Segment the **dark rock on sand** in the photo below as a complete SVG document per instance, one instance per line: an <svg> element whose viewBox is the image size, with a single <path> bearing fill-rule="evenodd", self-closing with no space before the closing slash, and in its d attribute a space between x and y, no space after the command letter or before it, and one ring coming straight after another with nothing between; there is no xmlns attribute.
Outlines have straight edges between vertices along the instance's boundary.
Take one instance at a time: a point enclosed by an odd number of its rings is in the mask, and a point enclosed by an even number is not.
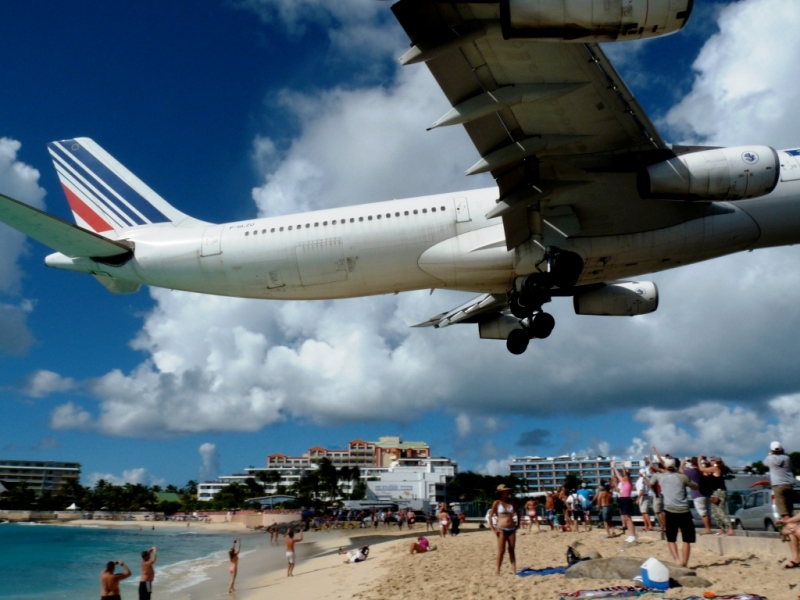
<svg viewBox="0 0 800 600"><path fill-rule="evenodd" d="M632 579L637 576L641 575L641 566L647 559L630 557L616 557L610 558L582 561L569 568L565 574L567 578L612 579ZM696 571L669 563L664 563L669 570L670 578L680 581L684 577L696 577ZM686 587L696 587L692 585Z"/></svg>

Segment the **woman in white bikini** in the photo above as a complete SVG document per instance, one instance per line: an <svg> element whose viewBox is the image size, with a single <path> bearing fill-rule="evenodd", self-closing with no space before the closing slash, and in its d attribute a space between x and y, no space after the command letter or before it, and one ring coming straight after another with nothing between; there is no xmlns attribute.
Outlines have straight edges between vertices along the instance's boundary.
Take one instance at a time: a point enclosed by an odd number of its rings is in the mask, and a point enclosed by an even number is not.
<svg viewBox="0 0 800 600"><path fill-rule="evenodd" d="M448 510L447 509L447 505L443 504L438 515L438 517L440 528L440 537L446 538L448 533L449 527L451 522Z"/></svg>
<svg viewBox="0 0 800 600"><path fill-rule="evenodd" d="M494 527L498 540L497 567L497 574L499 575L507 545L512 572L516 574L516 561L515 552L516 532L519 526L518 519L514 520L518 512L515 504L508 499L512 489L501 483L496 489L500 495L500 499L494 501L488 516L489 523L493 523L495 515L498 521Z"/></svg>

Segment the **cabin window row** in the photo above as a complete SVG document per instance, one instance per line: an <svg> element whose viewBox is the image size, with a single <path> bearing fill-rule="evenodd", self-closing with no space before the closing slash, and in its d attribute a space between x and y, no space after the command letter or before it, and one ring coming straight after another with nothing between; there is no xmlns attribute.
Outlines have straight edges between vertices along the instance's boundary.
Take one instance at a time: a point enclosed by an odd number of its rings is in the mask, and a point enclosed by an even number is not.
<svg viewBox="0 0 800 600"><path fill-rule="evenodd" d="M282 232L286 229L291 232L294 229L311 228L311 222L304 225L300 224L296 226L292 226L273 228L269 229L269 233ZM389 212L382 214L378 214L374 216L370 215L366 217L366 221L372 221L374 218L378 220L385 218L400 217L402 213L398 211L393 214ZM332 221L313 222L313 227L341 224L346 224L348 219L333 219ZM420 210L418 209L403 211L402 216L418 215ZM350 223L361 222L365 221L365 217L349 218ZM437 212L437 208L433 207L429 210L433 213ZM428 213L428 209L424 208L420 211L424 214ZM444 212L447 207L441 206L438 210ZM260 233L266 234L268 230L263 228ZM254 230L252 235L257 235L260 231ZM249 236L251 232L247 231L244 236Z"/></svg>

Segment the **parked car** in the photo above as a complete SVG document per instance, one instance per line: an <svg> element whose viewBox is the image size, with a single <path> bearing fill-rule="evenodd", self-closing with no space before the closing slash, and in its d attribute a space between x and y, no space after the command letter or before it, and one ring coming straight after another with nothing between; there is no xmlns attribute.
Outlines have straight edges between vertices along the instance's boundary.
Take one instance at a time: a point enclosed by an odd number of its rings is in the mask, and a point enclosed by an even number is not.
<svg viewBox="0 0 800 600"><path fill-rule="evenodd" d="M777 531L776 525L781 518L774 503L774 498L771 487L757 489L745 496L743 506L733 516L736 529ZM795 511L797 510L800 499L797 488L795 488Z"/></svg>

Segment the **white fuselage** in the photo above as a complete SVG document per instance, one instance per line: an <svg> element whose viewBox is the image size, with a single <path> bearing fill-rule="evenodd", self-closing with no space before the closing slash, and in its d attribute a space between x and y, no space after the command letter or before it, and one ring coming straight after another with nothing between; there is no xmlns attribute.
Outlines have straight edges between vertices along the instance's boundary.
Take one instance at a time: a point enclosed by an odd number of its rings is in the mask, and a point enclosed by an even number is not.
<svg viewBox="0 0 800 600"><path fill-rule="evenodd" d="M507 250L501 218L487 220L485 216L495 205L498 192L493 188L337 208L287 216L264 218L204 227L146 227L125 231L122 236L135 244L134 258L122 266L110 266L83 259L48 257L50 266L85 272L105 273L119 279L159 287L229 296L280 299L326 299L363 296L421 289L446 288L477 292L503 293L509 290L515 277L529 273L532 260L523 254L541 252L541 246L553 245L580 253L586 266L578 284L615 280L670 268L751 248L790 244L800 241L800 232L794 224L800 222L800 181L786 181L762 198L734 203L719 203L718 214L695 219L669 228L630 234L588 237L563 235L556 226L545 223L541 244L529 244L512 251Z"/></svg>

